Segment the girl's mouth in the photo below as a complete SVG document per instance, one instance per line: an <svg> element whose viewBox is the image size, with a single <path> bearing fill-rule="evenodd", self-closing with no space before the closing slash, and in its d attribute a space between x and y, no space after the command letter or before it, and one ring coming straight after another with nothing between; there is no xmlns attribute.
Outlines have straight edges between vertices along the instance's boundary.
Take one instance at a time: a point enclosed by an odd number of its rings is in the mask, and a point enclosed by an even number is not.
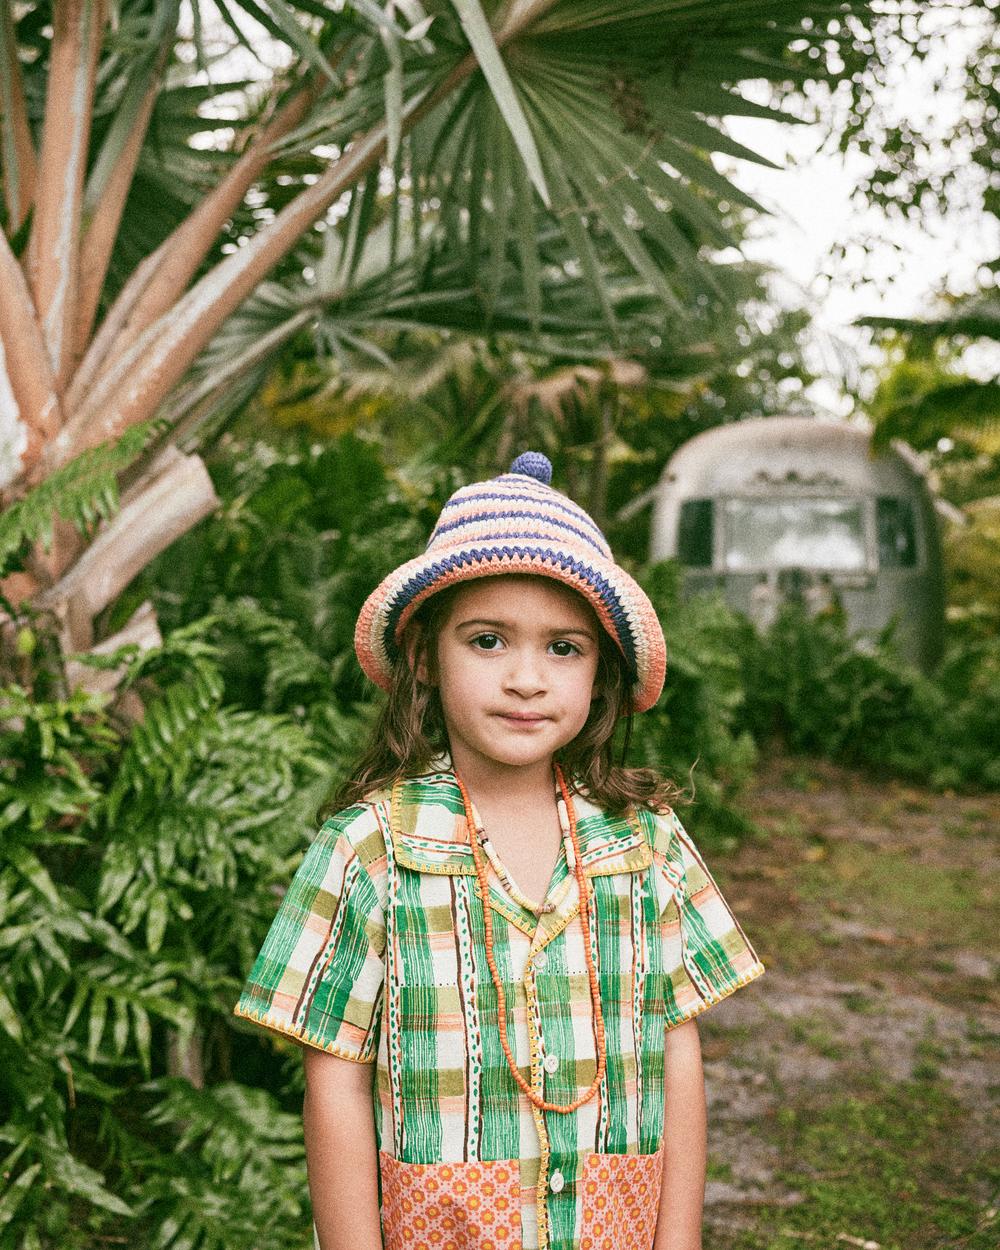
<svg viewBox="0 0 1000 1250"><path fill-rule="evenodd" d="M512 724L529 726L539 724L547 720L549 718L541 714L529 713L507 713L501 712L495 714L500 718Z"/></svg>

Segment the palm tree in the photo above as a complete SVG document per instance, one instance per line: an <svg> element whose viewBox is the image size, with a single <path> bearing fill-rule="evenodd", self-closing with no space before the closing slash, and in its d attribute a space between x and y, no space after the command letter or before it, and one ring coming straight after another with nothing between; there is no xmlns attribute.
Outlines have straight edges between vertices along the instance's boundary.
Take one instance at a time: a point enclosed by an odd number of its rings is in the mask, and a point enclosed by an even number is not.
<svg viewBox="0 0 1000 1250"><path fill-rule="evenodd" d="M714 121L727 115L784 116L739 90L750 79L793 85L818 76L835 45L863 43L868 0L390 0L190 0L24 0L0 12L0 152L3 210L0 237L0 422L22 442L6 484L0 528L0 573L30 546L25 570L1 584L6 597L54 612L68 650L94 645L93 619L150 560L215 506L213 486L195 450L178 450L180 434L222 409L289 338L310 326L339 352L385 356L385 330L447 325L475 333L505 328L615 348L628 335L633 296L655 300L663 320L682 318L694 299L724 299L713 256L732 243L731 215L758 206L714 169L712 151L757 160ZM280 74L257 67L249 82L212 81L211 21L252 59L262 37L286 62ZM149 613L126 627L137 641L156 635ZM50 546L40 544L58 511Z"/></svg>

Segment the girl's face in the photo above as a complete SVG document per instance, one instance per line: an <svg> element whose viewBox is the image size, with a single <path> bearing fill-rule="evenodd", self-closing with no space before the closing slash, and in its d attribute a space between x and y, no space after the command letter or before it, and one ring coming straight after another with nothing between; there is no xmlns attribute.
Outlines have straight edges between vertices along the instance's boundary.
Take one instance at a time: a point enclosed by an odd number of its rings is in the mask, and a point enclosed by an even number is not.
<svg viewBox="0 0 1000 1250"><path fill-rule="evenodd" d="M465 772L551 765L552 755L575 738L588 720L598 662L600 625L591 607L574 591L546 577L509 575L481 578L459 587L436 639L435 663L430 671L425 661L418 663L417 678L437 683L455 769Z"/></svg>

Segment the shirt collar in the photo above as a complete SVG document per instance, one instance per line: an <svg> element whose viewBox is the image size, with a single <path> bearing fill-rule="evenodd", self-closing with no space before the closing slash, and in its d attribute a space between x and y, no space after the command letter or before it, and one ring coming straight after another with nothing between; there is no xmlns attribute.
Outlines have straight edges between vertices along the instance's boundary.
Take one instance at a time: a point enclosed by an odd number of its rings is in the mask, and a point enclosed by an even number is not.
<svg viewBox="0 0 1000 1250"><path fill-rule="evenodd" d="M396 861L403 866L434 874L475 875L475 866L463 801L448 755L436 756L427 772L401 782L393 791L391 827ZM618 817L607 813L576 791L570 790L577 819L577 834L586 877L640 871L652 863L652 851L640 822L632 811Z"/></svg>

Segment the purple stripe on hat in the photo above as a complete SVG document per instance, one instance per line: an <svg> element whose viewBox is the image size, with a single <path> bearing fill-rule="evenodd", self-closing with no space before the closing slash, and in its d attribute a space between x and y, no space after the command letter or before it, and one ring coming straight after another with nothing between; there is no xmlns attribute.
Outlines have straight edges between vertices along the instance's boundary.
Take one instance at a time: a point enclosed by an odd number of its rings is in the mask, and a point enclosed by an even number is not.
<svg viewBox="0 0 1000 1250"><path fill-rule="evenodd" d="M525 479L519 475L510 475L505 479L518 484L518 489L507 492L479 492L464 494L457 492L442 507L442 517L447 510L463 506L468 502L489 500L493 501L523 503L528 499L559 511L579 524L586 524L603 544L603 554L607 554L610 550L605 537L600 529L585 512L568 501L563 504L557 492L543 488L533 490L531 485L524 486ZM503 477L493 481L505 481Z"/></svg>
<svg viewBox="0 0 1000 1250"><path fill-rule="evenodd" d="M413 576L398 588L386 616L385 645L391 656L398 653L395 637L396 627L403 612L415 597L433 587L436 582L454 570L481 564L495 567L503 559L542 559L561 569L570 571L585 580L599 595L611 619L625 655L632 680L637 678L636 647L629 621L613 585L602 575L588 565L563 552L547 548L496 545L457 552L446 556Z"/></svg>
<svg viewBox="0 0 1000 1250"><path fill-rule="evenodd" d="M479 512L436 527L428 543L429 549L438 537L465 526L478 525L488 521L501 524L509 518L520 518L543 521L550 525L567 531L577 536L594 548L600 555L604 556L604 551L589 534L567 522L540 512L519 510L505 511L501 515L494 512ZM552 539L555 535L523 535L505 534L504 537L544 537Z"/></svg>

